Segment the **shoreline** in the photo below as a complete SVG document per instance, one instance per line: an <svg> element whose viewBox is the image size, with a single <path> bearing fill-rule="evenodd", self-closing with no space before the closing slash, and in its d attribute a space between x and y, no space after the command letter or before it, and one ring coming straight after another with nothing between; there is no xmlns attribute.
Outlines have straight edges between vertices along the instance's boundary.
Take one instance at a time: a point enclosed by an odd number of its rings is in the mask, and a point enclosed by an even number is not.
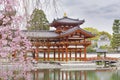
<svg viewBox="0 0 120 80"><path fill-rule="evenodd" d="M119 66L113 67L102 67L95 64L97 63L92 62L76 61L78 62L74 61L71 61L67 62L48 62L34 63L32 69L32 70L47 69L58 69L66 71L70 71L83 70L102 70L100 71L105 70L119 70L120 68ZM1 69L5 68L3 69L8 68L14 69L13 66L14 68L14 63L12 64L13 63L6 64L8 63L0 65L0 69ZM22 68L22 66L18 66L18 69Z"/></svg>
<svg viewBox="0 0 120 80"><path fill-rule="evenodd" d="M70 63L72 62L65 63L67 62L62 62L59 64L55 64L51 63L53 64L47 63L41 63L35 64L33 70L36 69L34 70L39 69L55 69L66 70L64 71L68 70L66 71L71 71L74 70L72 71L81 70L115 70L120 68L116 67L98 67L96 64L96 63L91 62L93 63L89 62L74 62Z"/></svg>

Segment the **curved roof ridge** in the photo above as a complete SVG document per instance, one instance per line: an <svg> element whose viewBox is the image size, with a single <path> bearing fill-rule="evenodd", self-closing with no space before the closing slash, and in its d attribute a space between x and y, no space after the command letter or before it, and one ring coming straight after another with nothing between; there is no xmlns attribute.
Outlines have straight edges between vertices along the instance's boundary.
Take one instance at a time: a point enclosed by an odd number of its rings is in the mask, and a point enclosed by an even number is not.
<svg viewBox="0 0 120 80"><path fill-rule="evenodd" d="M77 26L75 27L74 27L62 33L61 32L61 36L67 35L74 32L74 31L79 30L86 34L90 36L96 36L90 32L83 29L78 26Z"/></svg>
<svg viewBox="0 0 120 80"><path fill-rule="evenodd" d="M69 29L61 34L61 35L68 34L74 32L74 31L79 29L81 27L77 26L72 28L70 29Z"/></svg>
<svg viewBox="0 0 120 80"><path fill-rule="evenodd" d="M64 18L58 18L53 20L57 20L68 19L77 21L81 21L79 19L75 19L67 17L62 17Z"/></svg>
<svg viewBox="0 0 120 80"><path fill-rule="evenodd" d="M75 19L67 17L63 17L63 18L54 19L52 23L50 25L54 27L55 27L63 25L68 25L71 26L69 25L76 26L83 24L85 22L84 18L83 20Z"/></svg>

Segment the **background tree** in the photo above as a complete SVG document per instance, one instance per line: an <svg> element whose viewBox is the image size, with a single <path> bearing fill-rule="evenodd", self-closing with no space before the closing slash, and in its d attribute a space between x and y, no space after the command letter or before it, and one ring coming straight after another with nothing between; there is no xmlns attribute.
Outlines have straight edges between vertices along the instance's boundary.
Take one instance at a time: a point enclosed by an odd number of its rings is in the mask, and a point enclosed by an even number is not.
<svg viewBox="0 0 120 80"><path fill-rule="evenodd" d="M101 31L100 33L99 31L99 36L104 35L106 35L111 41L112 35L105 31Z"/></svg>
<svg viewBox="0 0 120 80"><path fill-rule="evenodd" d="M93 34L97 35L93 38L90 40L98 40L101 35L106 35L110 40L112 36L110 36L112 35L105 31L99 31L95 28L91 27L85 27L84 29L92 33Z"/></svg>
<svg viewBox="0 0 120 80"><path fill-rule="evenodd" d="M38 10L40 9L35 8L31 16L31 18L29 22L28 20L29 27L27 27L29 31L30 30L49 30L49 26L48 25L49 23L43 10Z"/></svg>
<svg viewBox="0 0 120 80"><path fill-rule="evenodd" d="M116 20L118 19L114 20L113 26L112 30L113 28L113 35L111 43L112 48L116 50L117 52L120 47L120 20Z"/></svg>
<svg viewBox="0 0 120 80"><path fill-rule="evenodd" d="M92 33L93 34L95 34L95 37L90 39L91 40L98 40L99 31L95 28L91 27L87 27L83 28L83 29Z"/></svg>
<svg viewBox="0 0 120 80"><path fill-rule="evenodd" d="M101 36L105 36L103 37L107 39L108 37L108 41L112 42L111 41L112 35L105 31L101 31L100 33L99 31L99 38ZM111 45L109 44L105 45L107 44L102 44L104 45L100 46L100 49L108 49L106 50L111 51L112 49Z"/></svg>
<svg viewBox="0 0 120 80"><path fill-rule="evenodd" d="M92 45L88 46L87 48L87 52L91 52L89 53L97 51L95 50L97 46L97 43L99 31L95 28L91 27L85 27L84 30L91 32L93 34L95 34L95 37L89 39L92 41Z"/></svg>
<svg viewBox="0 0 120 80"><path fill-rule="evenodd" d="M95 28L91 27L88 27L84 28L84 29L96 35L95 37L90 39L92 41L92 45L88 46L87 48L87 52L95 52L97 50L95 50L97 47L97 42L101 35L106 35L109 39L110 41L111 39L111 34L107 33L109 32L103 31L99 31ZM110 48L110 46L107 46L107 48Z"/></svg>

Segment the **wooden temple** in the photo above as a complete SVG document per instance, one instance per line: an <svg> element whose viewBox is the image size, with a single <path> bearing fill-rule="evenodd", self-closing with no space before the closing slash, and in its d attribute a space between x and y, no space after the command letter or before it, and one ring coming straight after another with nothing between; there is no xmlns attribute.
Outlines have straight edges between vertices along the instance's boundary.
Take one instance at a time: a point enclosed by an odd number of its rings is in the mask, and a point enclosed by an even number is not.
<svg viewBox="0 0 120 80"><path fill-rule="evenodd" d="M49 61L70 61L72 60L77 61L81 61L86 60L86 48L92 43L88 40L86 39L91 38L95 36L91 33L81 28L80 29L80 25L84 23L84 20L75 19L69 18L66 16L62 17L64 18L54 19L50 26L56 28L56 30L50 31L41 30L29 31L24 31L25 35L28 36L28 37L32 43L32 49L31 49L33 57L34 58L38 61L38 60Z"/></svg>

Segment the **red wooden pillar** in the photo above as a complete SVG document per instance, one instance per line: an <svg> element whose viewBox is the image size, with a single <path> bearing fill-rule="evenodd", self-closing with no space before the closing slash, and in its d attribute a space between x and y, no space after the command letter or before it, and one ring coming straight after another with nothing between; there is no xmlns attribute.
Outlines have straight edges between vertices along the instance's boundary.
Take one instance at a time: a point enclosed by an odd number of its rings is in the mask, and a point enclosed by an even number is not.
<svg viewBox="0 0 120 80"><path fill-rule="evenodd" d="M55 50L54 48L54 61L56 60L55 56L56 57L55 53L56 55Z"/></svg>
<svg viewBox="0 0 120 80"><path fill-rule="evenodd" d="M86 62L86 46L84 46L84 59Z"/></svg>
<svg viewBox="0 0 120 80"><path fill-rule="evenodd" d="M70 50L70 61L71 59L71 48Z"/></svg>
<svg viewBox="0 0 120 80"><path fill-rule="evenodd" d="M49 62L50 58L50 46L48 46L47 55L47 59Z"/></svg>
<svg viewBox="0 0 120 80"><path fill-rule="evenodd" d="M75 61L77 61L77 46L75 46Z"/></svg>
<svg viewBox="0 0 120 80"><path fill-rule="evenodd" d="M65 48L66 54L66 61L68 61L68 46L67 44Z"/></svg>
<svg viewBox="0 0 120 80"><path fill-rule="evenodd" d="M81 50L80 48L79 56L79 60L80 62L82 57L81 56Z"/></svg>
<svg viewBox="0 0 120 80"><path fill-rule="evenodd" d="M37 62L39 58L37 57L39 57L38 52L39 54L38 49L38 47L36 47L35 54L35 58Z"/></svg>
<svg viewBox="0 0 120 80"><path fill-rule="evenodd" d="M68 61L68 37L66 37L65 46L66 57L66 61Z"/></svg>
<svg viewBox="0 0 120 80"><path fill-rule="evenodd" d="M46 54L44 49L44 62L46 59Z"/></svg>
<svg viewBox="0 0 120 80"><path fill-rule="evenodd" d="M62 61L64 61L64 49L62 45Z"/></svg>
<svg viewBox="0 0 120 80"><path fill-rule="evenodd" d="M60 61L60 46L58 46L58 61Z"/></svg>

